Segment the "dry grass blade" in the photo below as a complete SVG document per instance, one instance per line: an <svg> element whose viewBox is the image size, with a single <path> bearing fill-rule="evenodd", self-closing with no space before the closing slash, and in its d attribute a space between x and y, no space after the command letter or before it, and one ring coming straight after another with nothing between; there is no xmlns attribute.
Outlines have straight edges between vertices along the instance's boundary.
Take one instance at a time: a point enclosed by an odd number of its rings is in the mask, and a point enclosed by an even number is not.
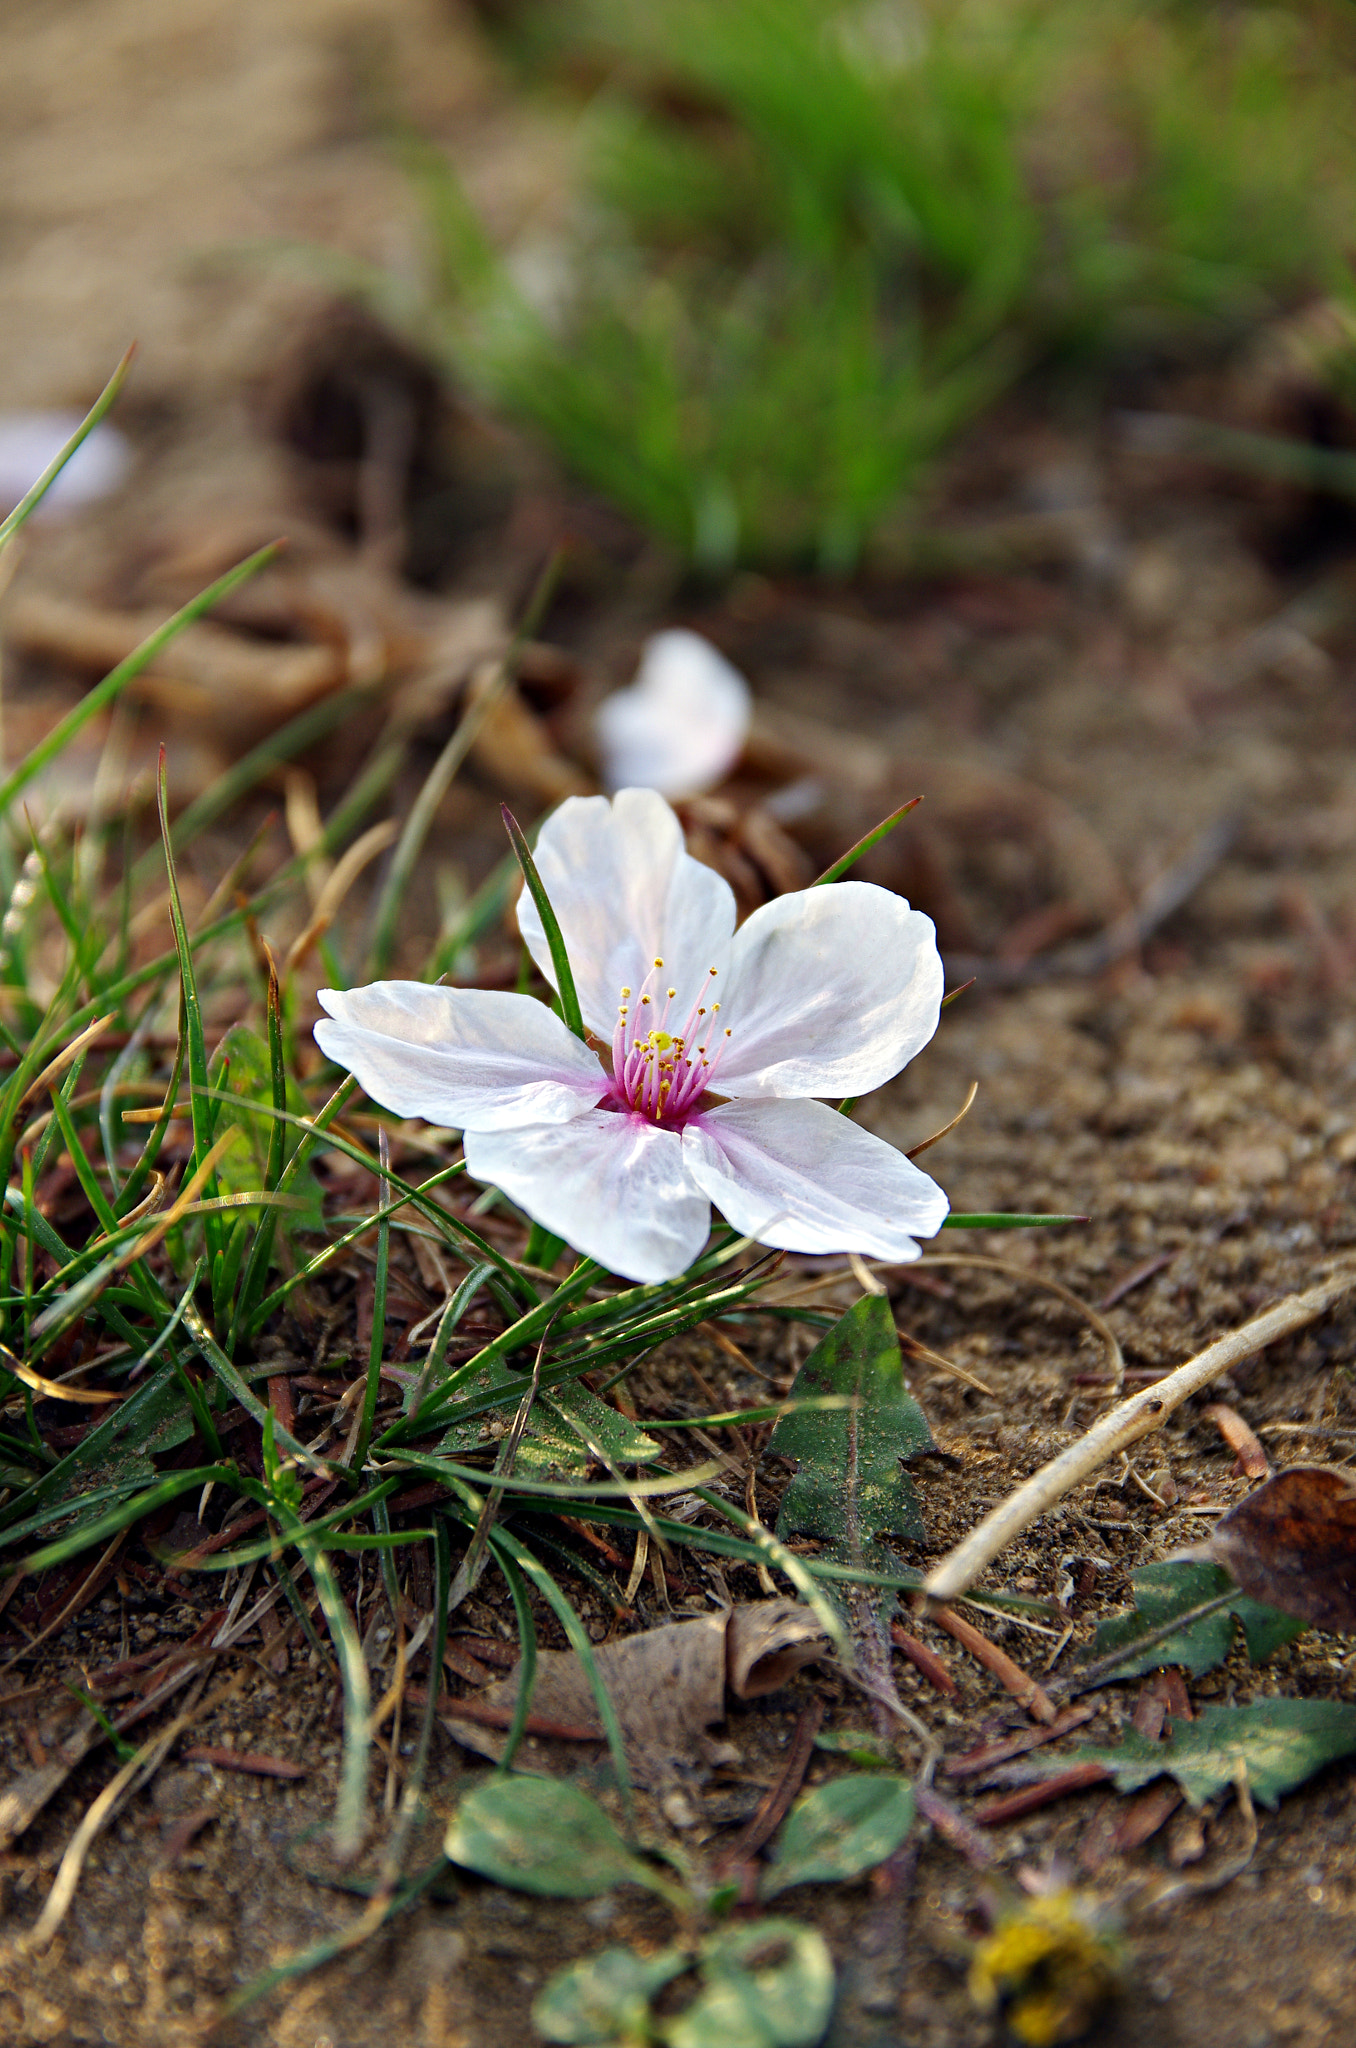
<svg viewBox="0 0 1356 2048"><path fill-rule="evenodd" d="M905 1156L912 1160L929 1150L943 1139L960 1124L971 1108L977 1096L979 1083L973 1080L962 1107L952 1119L929 1137L918 1144L906 1150Z"/></svg>
<svg viewBox="0 0 1356 2048"><path fill-rule="evenodd" d="M1290 1296L1210 1346L1150 1388L1119 1404L1065 1451L1044 1466L988 1515L927 1575L922 1591L928 1601L947 1602L962 1596L991 1561L1026 1528L1104 1464L1162 1425L1177 1408L1235 1364L1314 1321L1356 1287L1356 1267L1346 1266L1307 1292Z"/></svg>
<svg viewBox="0 0 1356 2048"><path fill-rule="evenodd" d="M386 820L370 828L344 854L319 890L311 919L290 947L285 960L284 974L290 976L329 929L349 891L365 867L391 844L400 829L395 820Z"/></svg>
<svg viewBox="0 0 1356 2048"><path fill-rule="evenodd" d="M929 1254L915 1262L918 1266L961 1265L999 1272L1050 1292L1065 1302L1085 1318L1107 1347L1108 1359L1114 1378L1113 1392L1120 1393L1124 1380L1124 1359L1116 1336L1099 1312L1061 1282L1051 1277L1034 1272L1013 1262L987 1255L956 1253L952 1254Z"/></svg>
<svg viewBox="0 0 1356 2048"><path fill-rule="evenodd" d="M20 1109L32 1098L46 1089L65 1072L84 1053L91 1048L116 1019L116 1013L110 1013L95 1020L69 1042L29 1085L16 1108Z"/></svg>
<svg viewBox="0 0 1356 2048"><path fill-rule="evenodd" d="M0 1343L0 1356L3 1360L4 1368L44 1399L91 1405L103 1405L117 1402L127 1397L118 1391L88 1390L70 1387L48 1379L20 1360L4 1345Z"/></svg>

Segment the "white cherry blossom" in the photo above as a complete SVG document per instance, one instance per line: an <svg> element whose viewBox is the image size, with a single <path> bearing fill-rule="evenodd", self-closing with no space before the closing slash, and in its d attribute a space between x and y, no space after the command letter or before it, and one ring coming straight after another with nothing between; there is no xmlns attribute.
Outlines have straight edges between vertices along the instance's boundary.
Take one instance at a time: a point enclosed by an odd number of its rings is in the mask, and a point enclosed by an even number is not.
<svg viewBox="0 0 1356 2048"><path fill-rule="evenodd" d="M817 1099L860 1095L889 1079L929 1042L937 1023L944 979L931 921L886 889L850 880L774 899L735 930L735 900L725 880L687 854L676 815L653 790L624 789L614 799L570 797L541 830L535 859L564 938L590 1043L582 1043L546 1005L528 996L388 980L346 992L321 990L317 1041L383 1107L462 1132L467 1169L581 1252L631 1281L658 1282L683 1273L707 1243L712 1203L740 1233L772 1246L814 1254L853 1251L894 1261L912 1259L949 1210L944 1192L900 1152ZM544 976L554 978L545 932L526 892L517 913L524 941Z"/></svg>

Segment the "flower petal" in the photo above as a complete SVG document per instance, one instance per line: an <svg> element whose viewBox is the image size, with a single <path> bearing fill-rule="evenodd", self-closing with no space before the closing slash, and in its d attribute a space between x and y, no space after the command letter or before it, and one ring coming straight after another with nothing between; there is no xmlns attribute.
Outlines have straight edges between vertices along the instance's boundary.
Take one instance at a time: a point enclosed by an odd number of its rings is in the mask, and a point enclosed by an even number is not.
<svg viewBox="0 0 1356 2048"><path fill-rule="evenodd" d="M700 634L673 628L649 639L633 686L610 695L598 706L595 721L607 787L648 786L669 798L693 795L720 781L741 753L750 723L751 695L744 677Z"/></svg>
<svg viewBox="0 0 1356 2048"><path fill-rule="evenodd" d="M734 896L725 880L687 854L678 820L664 799L651 790L626 789L610 801L600 797L567 799L541 829L536 849L536 864L562 931L586 1025L601 1038L611 1039L623 986L638 991L656 958L662 958L665 984L675 986L680 1017L697 997L710 968L725 969L735 914ZM518 905L519 928L535 963L553 981L549 951L536 907L525 891Z"/></svg>
<svg viewBox="0 0 1356 2048"><path fill-rule="evenodd" d="M900 1152L821 1103L811 1101L727 1102L688 1124L682 1133L684 1157L692 1177L735 1229L768 1245L808 1253L854 1251L894 1261L912 1260L919 1254L915 1236L930 1237L939 1229L950 1205L944 1191Z"/></svg>
<svg viewBox="0 0 1356 2048"><path fill-rule="evenodd" d="M371 1099L403 1116L419 1116L433 1124L452 1128L507 1129L529 1124L561 1124L598 1101L608 1083L598 1059L544 1004L523 995L389 980L348 991L320 990L317 999L330 1015L316 1024L314 1036L328 1057L351 1070Z"/></svg>
<svg viewBox="0 0 1356 2048"><path fill-rule="evenodd" d="M705 1246L710 1226L709 1202L686 1171L683 1143L677 1132L658 1128L624 1112L590 1110L570 1122L511 1131L467 1132L464 1141L468 1171L475 1178L499 1187L535 1221L611 1271L637 1282L655 1283L684 1272Z"/></svg>
<svg viewBox="0 0 1356 2048"><path fill-rule="evenodd" d="M862 1094L888 1080L930 1040L937 1026L944 976L932 922L896 894L874 885L849 881L779 897L755 911L735 936L721 1016L732 1032L721 1049L719 1074L712 1082L719 1093L747 1098L839 1096Z"/></svg>

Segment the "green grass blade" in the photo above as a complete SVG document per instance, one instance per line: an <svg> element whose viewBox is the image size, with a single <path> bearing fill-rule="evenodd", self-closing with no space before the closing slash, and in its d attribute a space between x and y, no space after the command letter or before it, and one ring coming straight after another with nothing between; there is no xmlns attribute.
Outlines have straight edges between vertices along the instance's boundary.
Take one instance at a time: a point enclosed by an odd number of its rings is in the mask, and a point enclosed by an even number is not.
<svg viewBox="0 0 1356 2048"><path fill-rule="evenodd" d="M1086 1223L1091 1219L1086 1215L1006 1212L986 1213L953 1213L946 1217L940 1227L944 1229L991 1229L1002 1230L1058 1226L1072 1224Z"/></svg>
<svg viewBox="0 0 1356 2048"><path fill-rule="evenodd" d="M231 1465L211 1465L175 1472L152 1488L135 1491L118 1505L27 1557L19 1567L22 1574L32 1577L68 1561L90 1547L103 1542L189 1491L213 1481L239 1488L242 1475ZM6 1544L20 1539L29 1525L21 1524L9 1530L0 1541Z"/></svg>
<svg viewBox="0 0 1356 2048"><path fill-rule="evenodd" d="M139 676L186 626L196 621L275 557L279 549L277 543L265 547L222 576L162 625L79 701L0 783L0 817L8 811L18 793L55 759L92 718L114 701L124 688Z"/></svg>
<svg viewBox="0 0 1356 2048"><path fill-rule="evenodd" d="M592 1643L581 1619L556 1582L532 1551L515 1534L499 1525L490 1532L489 1543L498 1558L511 1560L554 1610L581 1665L595 1701L617 1779L630 1838L635 1841L636 1825L633 1787L617 1712L599 1672Z"/></svg>
<svg viewBox="0 0 1356 2048"><path fill-rule="evenodd" d="M287 1084L280 984L272 952L265 947L269 978L266 1005L273 1118L263 1181L266 1192L277 1192L283 1173L287 1126ZM233 1356L241 1330L252 1328L259 1297L268 1277L279 1209L273 1206L261 1218L249 1251L249 1257L235 1300L226 1348Z"/></svg>
<svg viewBox="0 0 1356 2048"><path fill-rule="evenodd" d="M188 1169L191 1176L211 1148L219 1106L211 1099L201 1007L191 946L183 914L169 823L166 750L162 742L158 756L157 797L168 883L171 917L179 963L187 1053L194 1144ZM209 1273L215 1277L216 1262L222 1248L222 1230L217 1216L209 1214L204 1220L204 1240L209 1254ZM217 1192L218 1178L212 1173L201 1191L208 1200Z"/></svg>
<svg viewBox="0 0 1356 2048"><path fill-rule="evenodd" d="M498 1768L503 1771L510 1769L526 1727L536 1680L538 1641L525 1578L508 1550L501 1547L497 1553L497 1559L512 1599L519 1642L518 1690L512 1719Z"/></svg>
<svg viewBox="0 0 1356 2048"><path fill-rule="evenodd" d="M297 714L243 756L186 807L174 824L173 839L175 850L181 854L193 840L268 776L277 766L310 748L373 700L375 685L358 685L335 692Z"/></svg>
<svg viewBox="0 0 1356 2048"><path fill-rule="evenodd" d="M127 378L136 347L134 342L126 351L99 397L80 425L18 504L0 524L0 554L26 521L66 464L85 440L101 422L115 403Z"/></svg>
<svg viewBox="0 0 1356 2048"><path fill-rule="evenodd" d="M385 1328L390 1242L390 1221L388 1213L377 1223L377 1247L374 1280L372 1326L367 1374L361 1416L351 1462L353 1471L361 1471L366 1460L371 1439L380 1386L380 1370L385 1348ZM379 1153L383 1174L379 1189L388 1193L388 1201L380 1205L389 1209L389 1185L383 1173L389 1168L389 1143L384 1128L380 1134Z"/></svg>
<svg viewBox="0 0 1356 2048"><path fill-rule="evenodd" d="M919 796L907 802L894 811L858 841L816 879L810 886L820 886L835 882L850 870L864 855L888 836L896 827L923 799Z"/></svg>
<svg viewBox="0 0 1356 2048"><path fill-rule="evenodd" d="M526 884L540 916L550 952L562 1015L567 1026L582 1042L586 1035L573 977L560 927L542 882L526 838L513 815L506 806L501 806L501 814Z"/></svg>
<svg viewBox="0 0 1356 2048"><path fill-rule="evenodd" d="M344 1707L341 1768L333 1834L333 1852L340 1863L351 1861L361 1847L367 1824L367 1775L372 1743L370 1680L356 1627L324 1550L310 1543L299 1533L305 1525L297 1525L288 1532L297 1540L312 1577L339 1665Z"/></svg>

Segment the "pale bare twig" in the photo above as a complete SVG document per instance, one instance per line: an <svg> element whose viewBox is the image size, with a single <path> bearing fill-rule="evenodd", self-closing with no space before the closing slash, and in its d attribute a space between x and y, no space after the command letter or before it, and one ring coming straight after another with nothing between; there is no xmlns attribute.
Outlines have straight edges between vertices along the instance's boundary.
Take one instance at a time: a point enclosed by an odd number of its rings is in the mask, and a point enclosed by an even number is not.
<svg viewBox="0 0 1356 2048"><path fill-rule="evenodd" d="M928 1574L921 1591L930 1602L949 1602L961 1597L995 1557L1038 1518L1110 1460L1161 1426L1182 1403L1242 1360L1317 1319L1356 1286L1356 1267L1346 1265L1306 1292L1288 1297L1211 1345L1151 1387L1121 1403L998 1505Z"/></svg>

